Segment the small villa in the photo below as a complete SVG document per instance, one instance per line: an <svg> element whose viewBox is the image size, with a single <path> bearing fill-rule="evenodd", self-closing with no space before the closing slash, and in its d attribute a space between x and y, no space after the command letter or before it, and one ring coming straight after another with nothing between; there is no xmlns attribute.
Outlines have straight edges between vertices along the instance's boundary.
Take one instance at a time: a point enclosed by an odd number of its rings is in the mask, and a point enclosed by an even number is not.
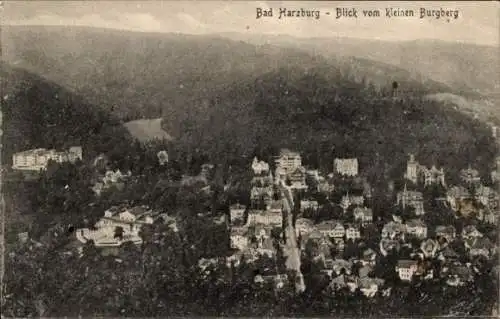
<svg viewBox="0 0 500 319"><path fill-rule="evenodd" d="M114 206L104 212L104 216L95 224L94 229L83 228L76 231L76 236L79 241L83 243L92 240L96 247L107 247L120 246L126 242L132 242L135 244L141 244L142 240L139 233L142 226L148 224L153 224L152 212L146 207L139 206L131 208Z"/></svg>

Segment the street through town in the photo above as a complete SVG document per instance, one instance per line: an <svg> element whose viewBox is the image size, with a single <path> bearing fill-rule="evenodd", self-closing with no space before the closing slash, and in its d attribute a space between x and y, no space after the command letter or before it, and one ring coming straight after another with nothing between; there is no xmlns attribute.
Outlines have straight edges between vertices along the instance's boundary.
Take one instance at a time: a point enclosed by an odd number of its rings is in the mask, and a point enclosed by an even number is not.
<svg viewBox="0 0 500 319"><path fill-rule="evenodd" d="M293 214L292 209L294 207L293 202L293 197L290 190L284 185L280 183L280 188L283 204L283 209L287 216L287 224L285 230L286 239L286 244L284 247L284 254L287 258L286 265L288 269L292 269L296 271L298 276L298 279L296 283L296 287L298 292L303 292L305 289L305 285L302 273L301 274L300 255L300 251L297 242L296 234L292 222L293 218Z"/></svg>

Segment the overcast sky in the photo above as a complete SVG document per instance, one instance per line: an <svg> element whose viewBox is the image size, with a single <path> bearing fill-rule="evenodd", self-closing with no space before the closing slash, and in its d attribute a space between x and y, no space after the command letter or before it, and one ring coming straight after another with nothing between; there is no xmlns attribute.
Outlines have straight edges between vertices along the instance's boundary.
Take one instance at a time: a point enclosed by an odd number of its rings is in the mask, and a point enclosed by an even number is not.
<svg viewBox="0 0 500 319"><path fill-rule="evenodd" d="M500 5L497 1L453 2L448 1L434 2L387 2L383 1L351 2L273 1L138 1L4 1L3 16L4 24L29 25L78 25L150 32L176 32L192 34L235 32L258 34L283 34L301 37L332 37L341 36L387 40L439 39L450 41L460 41L499 46L499 27ZM412 18L377 18L335 19L334 9L338 7L355 7L359 9L380 9L385 16L385 8L394 7L417 10L417 16L420 8L439 10L455 9L459 11L459 19L441 19L416 17ZM321 14L320 20L312 19L288 18L280 21L276 16L280 7L291 9L320 10ZM256 19L256 7L274 8L274 17L270 19ZM330 16L324 15L326 11L333 12Z"/></svg>

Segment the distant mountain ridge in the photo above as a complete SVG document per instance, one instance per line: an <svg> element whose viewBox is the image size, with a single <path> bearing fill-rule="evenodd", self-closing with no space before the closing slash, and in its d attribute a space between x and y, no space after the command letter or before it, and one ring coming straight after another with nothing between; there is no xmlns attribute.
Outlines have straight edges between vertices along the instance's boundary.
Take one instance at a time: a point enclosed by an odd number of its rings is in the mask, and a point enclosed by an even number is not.
<svg viewBox="0 0 500 319"><path fill-rule="evenodd" d="M254 35L239 33L225 33L220 36L236 40L244 41L254 44L271 44L283 47L297 48L309 53L320 54L326 56L348 57L350 56L367 59L393 65L408 71L418 77L422 76L460 90L472 90L488 95L497 92L500 88L499 70L500 66L499 47L464 43L457 43L435 40L419 40L394 42L386 41L349 38L299 38L288 36Z"/></svg>
<svg viewBox="0 0 500 319"><path fill-rule="evenodd" d="M317 65L332 66L340 70L343 77L353 82L365 81L381 89L390 87L393 81L400 81L400 86L428 93L452 92L450 88L435 81L418 79L406 70L389 65L353 57L347 60L326 57L294 48L271 45L255 45L240 41L235 41L216 36L201 36L174 34L145 33L78 27L35 27L9 26L4 29L4 60L50 79L75 91L91 103L112 111L126 121L143 117L152 118L166 115L192 101L201 98L209 99L240 79L255 78L266 72L289 66L300 65L309 68Z"/></svg>

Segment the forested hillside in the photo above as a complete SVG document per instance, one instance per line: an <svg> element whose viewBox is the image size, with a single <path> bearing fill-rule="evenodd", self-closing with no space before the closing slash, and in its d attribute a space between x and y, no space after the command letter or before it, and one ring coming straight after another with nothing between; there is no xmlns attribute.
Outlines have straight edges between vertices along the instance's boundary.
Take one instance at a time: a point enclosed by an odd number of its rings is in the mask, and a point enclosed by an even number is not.
<svg viewBox="0 0 500 319"><path fill-rule="evenodd" d="M317 53L294 48L285 48L264 44L255 45L240 41L235 41L215 36L200 36L176 34L142 33L79 27L35 27L9 26L4 29L3 59L45 77L78 93L90 103L111 111L125 121L138 119L142 117L155 118L185 107L198 99L205 99L228 89L233 82L255 78L266 73L291 66L298 65L306 69L310 67L332 65L342 71L342 77L351 81L375 86L379 89L389 88L393 81L398 81L406 87L416 91L431 93L450 92L449 88L434 81L417 78L407 71L387 64L355 58L340 60L322 56Z"/></svg>
<svg viewBox="0 0 500 319"><path fill-rule="evenodd" d="M496 152L495 145L489 130L480 123L438 102L426 100L420 95L409 92L402 85L395 91L380 92L349 81L340 72L330 65L307 69L300 67L284 68L258 77L256 81L236 84L229 90L207 101L201 100L186 107L165 119L167 130L179 138L178 143L183 143L201 148L215 159L235 157L239 155L251 156L256 153L266 158L277 153L278 149L285 146L299 150L303 153L307 164L329 170L334 157L354 156L359 158L362 171L367 172L372 180L399 175L409 153L413 153L427 165L443 165L452 172L471 165L484 168L483 174L489 173Z"/></svg>
<svg viewBox="0 0 500 319"><path fill-rule="evenodd" d="M421 40L392 42L388 41L361 39L342 37L320 38L299 38L288 36L272 36L252 35L236 33L225 33L224 37L231 39L259 45L265 43L276 45L281 47L294 48L328 57L355 57L390 65L407 72L413 77L431 79L465 93L469 93L473 91L488 95L497 92L500 86L498 46L477 45L468 43L457 43L435 40Z"/></svg>
<svg viewBox="0 0 500 319"><path fill-rule="evenodd" d="M130 145L128 132L124 129L120 123L104 110L84 102L82 98L66 89L47 80L25 71L2 63L0 67L0 75L2 86L3 137L2 163L11 163L12 153L33 148L50 148L63 149L80 144L83 148L85 158L90 158L101 153L111 154L122 149L124 145Z"/></svg>

